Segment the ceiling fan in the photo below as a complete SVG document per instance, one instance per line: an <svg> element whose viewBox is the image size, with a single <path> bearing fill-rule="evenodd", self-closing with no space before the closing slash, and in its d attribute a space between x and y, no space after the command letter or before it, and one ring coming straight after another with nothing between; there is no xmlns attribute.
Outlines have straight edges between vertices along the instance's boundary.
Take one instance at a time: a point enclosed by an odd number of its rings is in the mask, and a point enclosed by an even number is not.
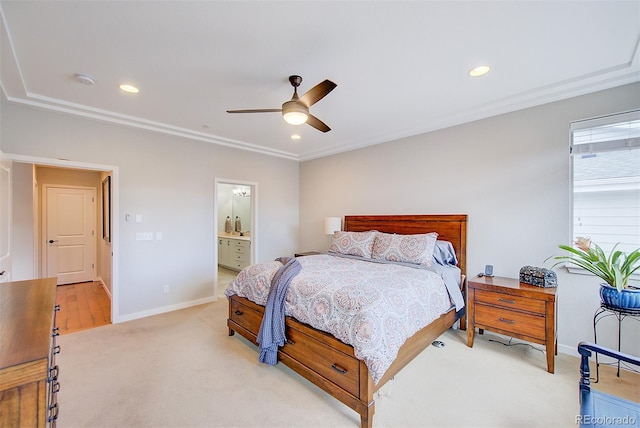
<svg viewBox="0 0 640 428"><path fill-rule="evenodd" d="M299 125L305 123L323 132L327 132L331 130L324 122L309 113L309 107L319 101L334 89L337 85L333 82L329 80L325 80L312 88L300 97L298 96L297 89L302 81L302 77L297 75L290 75L289 80L294 89L294 92L291 100L284 102L280 109L256 109L234 110L227 110L227 113L252 113L281 112L284 119L287 123L294 125Z"/></svg>

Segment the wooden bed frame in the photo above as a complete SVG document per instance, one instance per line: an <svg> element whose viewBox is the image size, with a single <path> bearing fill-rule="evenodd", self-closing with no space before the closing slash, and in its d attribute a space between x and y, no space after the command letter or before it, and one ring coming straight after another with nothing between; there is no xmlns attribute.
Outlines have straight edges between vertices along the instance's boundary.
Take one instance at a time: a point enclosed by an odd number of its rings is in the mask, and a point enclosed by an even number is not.
<svg viewBox="0 0 640 428"><path fill-rule="evenodd" d="M371 428L375 410L374 393L457 321L456 312L452 309L408 339L400 349L397 357L378 383L374 385L365 363L355 357L353 348L327 333L317 330L290 317L286 317L287 344L279 349L278 360L286 365L361 415L361 428ZM406 215L384 216L345 216L343 230L348 231L362 231L375 230L388 233L411 234L434 232L439 234L438 239L452 242L463 276L466 272L466 237L467 215ZM236 332L255 344L265 308L237 295L229 297L229 317L227 322L230 337ZM465 316L460 321L461 329L465 328ZM461 287L465 291L464 278Z"/></svg>

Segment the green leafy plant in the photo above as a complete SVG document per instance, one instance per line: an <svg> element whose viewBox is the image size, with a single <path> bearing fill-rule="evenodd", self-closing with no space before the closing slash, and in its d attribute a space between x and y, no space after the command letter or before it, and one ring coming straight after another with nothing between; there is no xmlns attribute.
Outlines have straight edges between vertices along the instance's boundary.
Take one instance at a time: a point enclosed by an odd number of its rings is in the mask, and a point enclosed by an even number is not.
<svg viewBox="0 0 640 428"><path fill-rule="evenodd" d="M631 276L640 269L640 248L636 249L627 255L627 254L616 249L619 244L615 245L608 255L596 244L591 242L589 238L578 237L575 243L575 247L564 245L559 245L559 248L568 252L570 254L551 256L546 260L553 259L557 261L552 267L562 264L570 264L586 270L602 279L608 284L616 288L619 292L628 287L628 283Z"/></svg>

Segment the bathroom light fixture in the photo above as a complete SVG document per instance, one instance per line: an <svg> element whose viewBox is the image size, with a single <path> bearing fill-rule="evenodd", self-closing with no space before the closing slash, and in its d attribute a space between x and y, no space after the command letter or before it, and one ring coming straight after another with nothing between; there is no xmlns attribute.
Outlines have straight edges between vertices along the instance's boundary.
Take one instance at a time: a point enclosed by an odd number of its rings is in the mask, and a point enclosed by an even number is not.
<svg viewBox="0 0 640 428"><path fill-rule="evenodd" d="M340 231L341 229L341 217L326 217L324 222L325 228L325 234L329 235L333 235L335 231Z"/></svg>
<svg viewBox="0 0 640 428"><path fill-rule="evenodd" d="M129 93L135 94L139 93L139 89L136 87L132 85L128 84L122 84L118 87L123 91Z"/></svg>
<svg viewBox="0 0 640 428"><path fill-rule="evenodd" d="M485 65L481 65L474 68L470 70L468 74L472 77L478 77L483 75L489 72L490 71L490 67Z"/></svg>
<svg viewBox="0 0 640 428"><path fill-rule="evenodd" d="M301 138L301 136L297 134L292 134L290 138L293 140L300 140Z"/></svg>
<svg viewBox="0 0 640 428"><path fill-rule="evenodd" d="M240 188L234 188L232 191L234 196L243 197L248 197L251 195L249 187L244 187Z"/></svg>
<svg viewBox="0 0 640 428"><path fill-rule="evenodd" d="M303 124L307 121L308 117L308 108L307 108L296 101L288 101L283 104L282 111L283 117L286 122L292 125L299 125Z"/></svg>

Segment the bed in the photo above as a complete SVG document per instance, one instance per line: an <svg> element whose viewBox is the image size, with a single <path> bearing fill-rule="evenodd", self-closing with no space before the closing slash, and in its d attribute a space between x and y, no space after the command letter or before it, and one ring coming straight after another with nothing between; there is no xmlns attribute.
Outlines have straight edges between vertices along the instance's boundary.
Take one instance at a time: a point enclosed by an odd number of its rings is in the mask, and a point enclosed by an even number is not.
<svg viewBox="0 0 640 428"><path fill-rule="evenodd" d="M360 415L361 427L372 427L375 408L374 394L380 388L459 319L461 329L465 328L465 307L458 309L449 301L448 308L427 325L419 329L398 346L397 354L381 374L376 367L370 368L371 362L360 359L355 355L363 353L358 345L353 346L331 334L289 316L285 320L287 342L276 352L278 360L352 409ZM455 253L458 270L462 275L458 282L463 295L465 286L464 274L466 270L466 235L467 215L448 215L345 216L343 230L347 232L365 232L374 230L383 234L418 235L436 232L438 241L448 243ZM257 345L258 334L265 310L264 306L230 291L227 295L229 302L229 314L227 322L230 337L237 333ZM311 255L298 259L306 265L312 264ZM318 260L325 263L327 255L318 255ZM248 270L241 275L250 275Z"/></svg>

